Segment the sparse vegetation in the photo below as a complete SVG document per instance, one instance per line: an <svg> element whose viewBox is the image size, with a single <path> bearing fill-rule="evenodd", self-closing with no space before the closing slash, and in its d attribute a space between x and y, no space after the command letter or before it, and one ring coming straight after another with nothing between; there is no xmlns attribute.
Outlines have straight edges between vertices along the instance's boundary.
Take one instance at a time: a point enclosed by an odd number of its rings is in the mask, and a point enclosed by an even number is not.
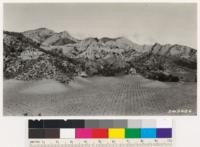
<svg viewBox="0 0 200 147"><path fill-rule="evenodd" d="M196 96L197 80L196 73L197 67L196 50L182 45L161 45L157 43L153 45L140 45L132 42L124 37L113 38L89 38L82 40L75 39L66 32L57 33L51 30L44 28L28 31L21 33L10 32L4 31L4 38L3 42L4 48L3 57L4 65L3 69L4 77L4 114L9 115L11 114L28 116L33 115L86 115L98 115L125 115L158 114L168 115L168 111L179 108L192 109L192 113L196 114ZM184 81L179 83L174 82ZM47 83L44 84L45 79Z"/></svg>
<svg viewBox="0 0 200 147"><path fill-rule="evenodd" d="M177 82L180 80L184 80L183 75L179 76L175 74L172 67L185 67L181 69L184 70L191 69L196 70L196 64L195 60L196 52L191 49L188 59L182 57L177 55L175 57L167 55L160 54L160 52L156 53L153 49L162 48L161 44L156 44L151 47L148 52L138 53L130 41L125 38L104 38L100 39L96 38L89 38L81 42L70 36L67 32L63 32L55 34L53 31L42 28L35 32L45 31L44 35L41 39L37 38L41 35L35 36L28 32L24 34L30 38L27 38L21 33L10 32L4 31L4 77L8 79L13 78L24 80L37 80L45 78L48 79L54 79L66 84L75 76L82 71L86 72L90 76L96 75L113 76L119 73L127 74L131 67L135 68L138 73L150 79L161 80L159 81ZM53 46L55 42L65 44L71 44L72 48L71 53L73 53L73 58L63 52L63 48L55 48L51 50L46 50L40 47L41 40ZM30 51L27 54L34 52L42 52L36 55L34 54L30 56L33 58L23 59L20 55L26 51ZM179 47L178 45L169 46L170 49ZM36 43L35 38L40 40ZM190 81L195 81L193 77ZM135 46L139 47L141 46L137 45ZM31 37L34 38L32 41Z"/></svg>
<svg viewBox="0 0 200 147"><path fill-rule="evenodd" d="M180 85L172 82L167 83L146 79L140 76L121 76L115 77L95 76L97 77L79 78L69 82L72 83L64 87L63 92L58 93L53 90L46 91L51 84L45 85L43 81L22 81L13 85L13 82L8 80L4 82L4 115L20 115L27 114L28 116L37 115L40 113L44 116L49 115L57 115L61 116L68 115L174 115L168 113L169 109L172 110L179 108L186 109L192 109L192 113L181 115L188 115L195 114L196 110L196 84L191 82L185 83ZM34 86L39 88L34 90ZM29 93L23 93L27 91L29 89Z"/></svg>

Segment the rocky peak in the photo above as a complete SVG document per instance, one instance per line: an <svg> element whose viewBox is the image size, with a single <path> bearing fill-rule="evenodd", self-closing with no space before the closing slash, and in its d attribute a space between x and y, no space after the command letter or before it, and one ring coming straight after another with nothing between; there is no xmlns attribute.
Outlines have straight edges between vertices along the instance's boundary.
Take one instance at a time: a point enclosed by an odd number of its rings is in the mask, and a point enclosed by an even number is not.
<svg viewBox="0 0 200 147"><path fill-rule="evenodd" d="M164 56L173 56L177 57L190 59L192 58L196 58L196 50L192 48L185 46L177 44L172 45L170 44L160 45L162 44L156 43L152 46L151 51L154 54L156 54Z"/></svg>
<svg viewBox="0 0 200 147"><path fill-rule="evenodd" d="M29 30L22 33L23 35L33 40L33 41L41 43L49 37L55 33L55 32L49 29L45 28L40 28L33 30Z"/></svg>
<svg viewBox="0 0 200 147"><path fill-rule="evenodd" d="M63 31L63 32L56 33L51 36L45 40L42 44L43 45L56 45L60 46L61 45L65 45L70 43L74 43L78 42L78 40L71 36L67 31Z"/></svg>

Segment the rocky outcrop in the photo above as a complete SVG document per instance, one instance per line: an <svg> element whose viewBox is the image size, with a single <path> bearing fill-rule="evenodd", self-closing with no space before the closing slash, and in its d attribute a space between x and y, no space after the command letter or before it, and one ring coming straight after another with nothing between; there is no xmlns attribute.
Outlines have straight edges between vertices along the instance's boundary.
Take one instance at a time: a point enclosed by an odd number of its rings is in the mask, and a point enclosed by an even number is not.
<svg viewBox="0 0 200 147"><path fill-rule="evenodd" d="M54 34L55 32L49 29L45 28L38 28L40 29L33 30L29 30L22 33L23 35L29 38L38 43L42 43L43 42L48 38Z"/></svg>
<svg viewBox="0 0 200 147"><path fill-rule="evenodd" d="M55 79L60 81L65 82L82 72L86 72L90 76L97 74L108 76L112 76L119 73L128 74L130 68L136 69L137 73L141 74L146 77L160 80L163 79L168 81L179 80L179 77L193 77L190 79L196 79L197 61L197 51L194 49L189 47L176 44L174 45L169 44L163 45L156 43L153 45L140 45L131 41L125 37L111 38L106 37L102 38L88 38L81 40L75 39L66 31L58 33L45 28L39 28L41 29L32 30L21 33L10 32L4 31L3 39L4 49L4 78L13 78L25 80L31 80L45 78Z"/></svg>
<svg viewBox="0 0 200 147"><path fill-rule="evenodd" d="M169 44L163 45L162 45L158 43L157 43L153 45L151 49L151 52L154 54L170 57L182 58L192 61L196 61L196 56L197 50L194 49L189 47L176 44L174 45Z"/></svg>
<svg viewBox="0 0 200 147"><path fill-rule="evenodd" d="M72 37L68 32L64 31L63 32L57 33L55 33L51 36L42 42L42 45L51 46L49 45L57 46L61 46L67 44L73 44L78 42L78 40Z"/></svg>
<svg viewBox="0 0 200 147"><path fill-rule="evenodd" d="M75 70L75 65L66 58L66 61L64 55L59 56L59 54L44 50L40 48L40 44L37 43L21 34L22 33L8 32L4 32L4 67L3 71L4 73L4 78L8 79L12 78L20 80L29 80L50 79L54 79L64 83L68 82L77 72ZM30 58L23 58L22 55L26 55L27 53L30 54L31 52L34 57Z"/></svg>

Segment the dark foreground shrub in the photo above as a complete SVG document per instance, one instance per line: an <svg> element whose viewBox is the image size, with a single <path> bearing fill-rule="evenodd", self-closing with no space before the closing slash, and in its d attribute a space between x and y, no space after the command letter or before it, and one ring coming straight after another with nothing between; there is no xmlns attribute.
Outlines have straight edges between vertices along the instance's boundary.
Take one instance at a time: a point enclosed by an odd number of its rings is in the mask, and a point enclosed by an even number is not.
<svg viewBox="0 0 200 147"><path fill-rule="evenodd" d="M146 73L145 77L147 77L147 78L161 81L170 82L178 82L179 81L179 77L177 76L171 75L173 74L168 74L161 72L148 72L150 73Z"/></svg>

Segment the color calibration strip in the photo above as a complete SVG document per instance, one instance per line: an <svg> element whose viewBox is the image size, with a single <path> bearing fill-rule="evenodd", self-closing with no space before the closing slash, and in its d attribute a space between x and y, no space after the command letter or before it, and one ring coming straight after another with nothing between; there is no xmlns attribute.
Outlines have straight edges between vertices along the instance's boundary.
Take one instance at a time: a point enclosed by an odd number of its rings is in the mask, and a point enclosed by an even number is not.
<svg viewBox="0 0 200 147"><path fill-rule="evenodd" d="M29 139L153 139L172 138L172 121L163 119L164 120L156 120L145 119L141 120L65 120L29 120Z"/></svg>

